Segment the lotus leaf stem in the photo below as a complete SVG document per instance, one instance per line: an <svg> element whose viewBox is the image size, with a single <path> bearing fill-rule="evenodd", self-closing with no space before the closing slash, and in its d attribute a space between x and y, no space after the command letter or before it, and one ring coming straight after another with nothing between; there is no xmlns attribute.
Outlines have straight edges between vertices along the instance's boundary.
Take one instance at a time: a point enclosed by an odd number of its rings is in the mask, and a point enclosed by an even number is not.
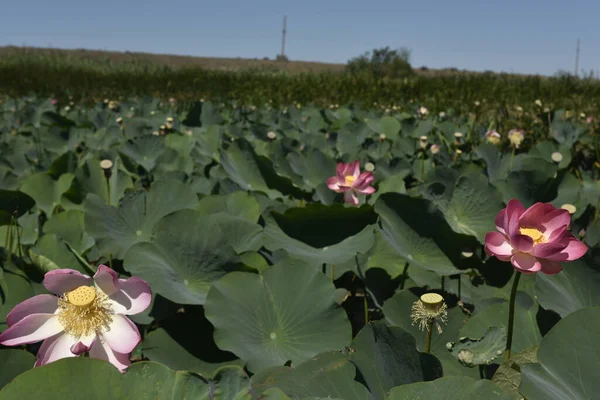
<svg viewBox="0 0 600 400"><path fill-rule="evenodd" d="M510 298L509 303L509 316L507 338L505 354L505 361L509 360L511 355L512 339L513 335L514 323L514 314L516 294L519 282L521 276L521 272L516 271L511 290Z"/></svg>

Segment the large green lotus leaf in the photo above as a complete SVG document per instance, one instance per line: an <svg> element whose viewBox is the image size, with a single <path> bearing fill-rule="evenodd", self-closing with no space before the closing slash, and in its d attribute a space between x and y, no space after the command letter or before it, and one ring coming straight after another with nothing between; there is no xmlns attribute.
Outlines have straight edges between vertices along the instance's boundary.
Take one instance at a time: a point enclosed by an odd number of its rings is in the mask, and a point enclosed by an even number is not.
<svg viewBox="0 0 600 400"><path fill-rule="evenodd" d="M55 400L63 399L84 400L101 400L112 399L119 400L124 399L121 386L122 378L118 370L112 365L105 361L88 358L65 358L41 367L28 370L15 378L0 391L0 398L4 400L40 399Z"/></svg>
<svg viewBox="0 0 600 400"><path fill-rule="evenodd" d="M597 399L600 390L600 382L597 371L600 354L600 344L597 339L600 331L600 307L590 307L573 312L558 322L546 335L542 341L537 352L538 364L531 364L522 366L520 392L529 400Z"/></svg>
<svg viewBox="0 0 600 400"><path fill-rule="evenodd" d="M33 198L38 208L48 216L52 215L56 207L61 205L61 197L70 187L74 177L72 174L62 174L57 181L53 180L47 173L37 173L24 179L22 184L20 190Z"/></svg>
<svg viewBox="0 0 600 400"><path fill-rule="evenodd" d="M366 387L355 381L356 370L354 366L348 359L346 355L340 352L324 352L301 364L294 368L286 367L274 367L258 372L252 379L252 387L256 394L260 395L274 388L278 388L288 396L294 399L320 398L333 399L338 398L346 400L362 400L373 399Z"/></svg>
<svg viewBox="0 0 600 400"><path fill-rule="evenodd" d="M380 196L375 205L375 211L380 217L380 231L385 239L392 245L399 255L406 259L411 265L433 271L441 275L452 275L460 272L440 247L441 243L453 247L458 255L460 247L452 246L452 231L442 218L432 212L428 201L399 194L388 193Z"/></svg>
<svg viewBox="0 0 600 400"><path fill-rule="evenodd" d="M0 189L0 226L10 224L12 218L19 218L29 210L34 207L35 203L34 199L24 192L5 190Z"/></svg>
<svg viewBox="0 0 600 400"><path fill-rule="evenodd" d="M121 168L122 161L118 158L114 159L110 177L107 184L103 171L100 167L100 159L93 158L86 161L75 173L75 179L71 187L65 195L63 199L65 208L81 208L83 211L83 202L88 194L95 194L112 206L118 206L119 202L123 197L126 189L133 188L133 183L131 177L124 172ZM68 200L71 204L65 204ZM108 197L110 190L110 200Z"/></svg>
<svg viewBox="0 0 600 400"><path fill-rule="evenodd" d="M354 207L345 207L339 204L331 206L313 203L301 208L291 208L282 214L274 212L264 218L266 223L263 240L264 246L271 251L283 249L292 257L319 265L324 263L333 264L341 264L354 258L357 253L366 253L373 244L373 226L376 216L370 206Z"/></svg>
<svg viewBox="0 0 600 400"><path fill-rule="evenodd" d="M507 392L511 393L518 397L519 400L524 400L524 398L519 392L519 388L521 381L521 369L524 365L538 362L537 355L538 346L529 348L520 353L514 354L511 357L508 361L501 364L492 377L492 381L502 388Z"/></svg>
<svg viewBox="0 0 600 400"><path fill-rule="evenodd" d="M71 210L53 215L43 226L45 234L55 234L71 246L75 250L80 253L83 253L90 248L94 244L94 240L84 231L84 221L85 213L77 210Z"/></svg>
<svg viewBox="0 0 600 400"><path fill-rule="evenodd" d="M51 400L57 399L90 400L96 399L101 400L149 399L166 400L208 398L212 395L210 385L196 375L181 371L174 371L160 364L152 362L141 362L133 364L123 376L115 367L105 361L89 358L66 358L42 367L29 370L17 377L0 392L0 398L5 399L41 398Z"/></svg>
<svg viewBox="0 0 600 400"><path fill-rule="evenodd" d="M429 199L436 204L453 230L458 233L474 236L483 244L486 233L495 230L494 220L497 214L503 207L501 198L497 191L488 182L487 178L478 172L469 171L460 175L454 182L443 183L437 182L428 185L426 191ZM435 168L436 174L440 168Z"/></svg>
<svg viewBox="0 0 600 400"><path fill-rule="evenodd" d="M65 268L78 270L85 273L91 272L86 269L87 263L83 266L81 261L76 257L65 242L55 234L46 234L39 239L33 247L29 249L29 255L33 262L40 272L44 274L51 270Z"/></svg>
<svg viewBox="0 0 600 400"><path fill-rule="evenodd" d="M538 310L537 303L525 292L518 291L515 309L514 330L513 334L512 351L519 352L528 347L537 345L541 339L541 334L536 319L536 314ZM479 338L484 336L487 330L491 327L503 327L507 330L508 320L508 302L504 301L489 305L472 316L460 331L460 337L465 336L473 338Z"/></svg>
<svg viewBox="0 0 600 400"><path fill-rule="evenodd" d="M32 368L37 358L32 354L24 350L16 349L2 349L0 352L0 364L2 367L0 370L0 389L10 382L14 378L20 374Z"/></svg>
<svg viewBox="0 0 600 400"><path fill-rule="evenodd" d="M214 388L200 377L194 374L184 371L175 371L161 364L149 361L151 362L144 362L134 363L122 377L120 385L120 398L127 399L145 399L170 400L183 399L187 400L202 399L219 399L219 397L215 397Z"/></svg>
<svg viewBox="0 0 600 400"><path fill-rule="evenodd" d="M258 191L265 193L271 198L276 198L281 197L281 193L269 187L259 165L259 160L253 149L251 144L245 140L237 140L226 150L221 149L220 155L222 166L232 181L245 190Z"/></svg>
<svg viewBox="0 0 600 400"><path fill-rule="evenodd" d="M384 400L387 392L394 387L424 380L423 367L421 363L419 352L415 349L415 340L411 334L399 327L389 327L379 320L366 325L353 340L351 346L350 359L357 367L375 400Z"/></svg>
<svg viewBox="0 0 600 400"><path fill-rule="evenodd" d="M209 126L207 127L197 127L191 128L192 136L196 141L197 145L194 150L205 157L209 157L219 162L219 149L221 145L221 127L217 126Z"/></svg>
<svg viewBox="0 0 600 400"><path fill-rule="evenodd" d="M493 182L496 187L503 197L504 202L508 202L511 198L517 198L526 208L539 201L544 203L551 200L556 196L552 192L552 187L551 182L555 172L556 167L551 165L547 166L542 158L536 169L520 170L512 170L505 179L500 179Z"/></svg>
<svg viewBox="0 0 600 400"><path fill-rule="evenodd" d="M506 345L507 336L505 327L491 327L482 338L473 338L461 337L459 341L449 343L448 350L464 365L470 367L478 365L489 365L504 354Z"/></svg>
<svg viewBox="0 0 600 400"><path fill-rule="evenodd" d="M335 175L336 167L335 160L322 153L319 149L314 148L304 149L302 153L293 152L288 154L287 158L294 173L295 173L303 177L303 183L313 190L315 188L324 182L330 177Z"/></svg>
<svg viewBox="0 0 600 400"><path fill-rule="evenodd" d="M26 300L34 295L34 291L30 281L23 276L20 272L8 270L5 266L3 274L3 279L5 283L5 287L0 287L3 301L0 301L0 332L4 331L7 327L6 318L7 314L18 304Z"/></svg>
<svg viewBox="0 0 600 400"><path fill-rule="evenodd" d="M581 125L577 125L570 121L566 121L561 118L554 118L550 130L551 134L556 141L561 144L569 148L573 146L580 136L584 131L584 129Z"/></svg>
<svg viewBox="0 0 600 400"><path fill-rule="evenodd" d="M499 178L504 178L505 176L504 171L501 171L502 153L498 151L498 147L490 143L483 143L475 149L475 154L479 157L485 161L487 174L490 181L492 182Z"/></svg>
<svg viewBox="0 0 600 400"><path fill-rule="evenodd" d="M203 197L198 203L197 210L204 215L209 215L221 212L246 219L252 222L257 222L260 216L260 207L256 198L247 192L238 191L225 195L212 195Z"/></svg>
<svg viewBox="0 0 600 400"><path fill-rule="evenodd" d="M456 341L459 337L459 332L465 323L467 317L458 307L454 307L447 310L448 314L446 323L441 323L442 331L440 335L436 328L432 334L431 349L431 353L439 359L442 364L444 372L444 376L464 375L478 378L480 374L476 370L464 367L450 354L446 346L448 342ZM426 332L420 330L418 324L413 324L411 318L411 308L413 303L419 298L409 290L403 290L398 292L391 298L386 301L383 306L383 311L387 322L392 325L400 327L411 333L416 340L416 346L419 351L425 351L425 346Z"/></svg>
<svg viewBox="0 0 600 400"><path fill-rule="evenodd" d="M135 244L125 255L124 268L132 274L145 279L156 292L172 301L183 304L204 304L208 292L213 282L229 272L239 269L239 259L234 248L252 242L260 230L260 226L243 219L222 214L204 216L194 210L181 210L162 219L156 226L153 232L154 239L150 242Z"/></svg>
<svg viewBox="0 0 600 400"><path fill-rule="evenodd" d="M571 313L583 308L595 306L600 306L600 271L580 259L563 265L564 269L559 274L550 276L543 274L536 274L535 291L537 300L544 309L552 310L558 313L563 318Z"/></svg>
<svg viewBox="0 0 600 400"><path fill-rule="evenodd" d="M398 173L394 174L385 178L383 181L379 182L377 190L370 198L369 201L370 204L375 204L375 202L379 196L385 193L397 193L406 194L405 179L411 171L405 171Z"/></svg>
<svg viewBox="0 0 600 400"><path fill-rule="evenodd" d="M128 156L132 159L145 170L149 172L153 170L157 163L157 159L165 152L165 144L160 136L149 135L151 136L145 136L139 137L129 140L121 150L121 154Z"/></svg>
<svg viewBox="0 0 600 400"><path fill-rule="evenodd" d="M112 254L115 258L123 259L125 254L134 244L149 241L155 224L163 217L178 210L187 209L194 209L197 205L197 197L188 186L178 180L162 180L153 184L149 191L132 192L124 198L118 208L106 205L104 201L97 196L92 194L88 195L86 202L85 229L94 238L99 249L106 255Z"/></svg>
<svg viewBox="0 0 600 400"><path fill-rule="evenodd" d="M316 268L304 265L274 265L259 275L240 272L230 273L214 283L206 299L205 308L206 317L215 327L215 341L221 349L230 351L246 361L250 370L255 372L264 368L283 364L289 361L294 365L308 360L319 352L336 349L340 350L351 342L351 328L345 312L335 302L335 288L329 279Z"/></svg>
<svg viewBox="0 0 600 400"><path fill-rule="evenodd" d="M165 365L172 369L180 370L184 370L197 373L206 378L213 377L219 368L228 365L235 365L243 368L243 360L238 360L218 363L208 362L191 353L180 343L170 336L168 332L160 328L149 333L144 339L142 346L142 353L151 360ZM198 332L197 335L202 335L202 332ZM206 338L206 340L212 340L212 338Z"/></svg>
<svg viewBox="0 0 600 400"><path fill-rule="evenodd" d="M397 387L391 390L387 400L414 400L419 399L452 400L514 400L517 398L504 391L498 386L488 380L478 380L468 377L444 377L431 382L421 382Z"/></svg>
<svg viewBox="0 0 600 400"><path fill-rule="evenodd" d="M537 143L535 147L530 150L528 154L535 156L539 156L543 158L547 161L552 163L556 162L552 158L552 153L558 153L563 157L558 163L559 169L563 169L569 166L572 160L571 147L563 145L559 146L555 142L546 140Z"/></svg>
<svg viewBox="0 0 600 400"><path fill-rule="evenodd" d="M583 189L583 185L572 173L565 173L560 182L557 189L558 193L555 199L554 199L549 203L558 208L559 208L566 204L571 204L575 206L576 210L572 217L573 220L577 219L584 213L587 206L582 200L581 194Z"/></svg>

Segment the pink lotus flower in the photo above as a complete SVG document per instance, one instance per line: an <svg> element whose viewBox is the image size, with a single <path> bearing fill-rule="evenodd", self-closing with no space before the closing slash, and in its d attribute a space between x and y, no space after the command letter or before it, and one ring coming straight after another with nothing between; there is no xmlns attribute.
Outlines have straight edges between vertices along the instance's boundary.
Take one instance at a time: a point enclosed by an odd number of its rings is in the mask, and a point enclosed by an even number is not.
<svg viewBox="0 0 600 400"><path fill-rule="evenodd" d="M512 265L520 272L531 274L539 271L549 275L556 274L562 270L560 262L576 260L584 255L587 251L587 246L572 235L568 230L571 220L569 211L562 209L557 209L552 205L544 203L537 203L526 209L517 199L511 199L508 203L506 208L501 210L496 217L495 222L498 232L488 232L485 237L485 250L488 255L494 256L503 261L511 261Z"/></svg>
<svg viewBox="0 0 600 400"><path fill-rule="evenodd" d="M338 193L344 193L344 201L348 204L359 205L359 200L355 193L367 194L371 194L375 192L375 188L369 185L373 182L374 178L373 174L369 172L360 173L360 165L359 161L355 161L352 163L346 164L342 163L338 163L336 170L336 176L327 179L327 186L332 190Z"/></svg>
<svg viewBox="0 0 600 400"><path fill-rule="evenodd" d="M106 360L123 372L130 364L129 355L141 340L137 326L125 316L137 314L147 309L151 301L151 292L147 283L140 278L118 279L116 272L104 265L100 265L93 279L75 270L67 269L53 270L45 274L43 285L56 296L45 294L37 295L15 306L7 316L8 329L0 335L0 344L7 346L15 346L43 341L37 355L36 367L44 365L63 358L77 357L88 351L90 357Z"/></svg>

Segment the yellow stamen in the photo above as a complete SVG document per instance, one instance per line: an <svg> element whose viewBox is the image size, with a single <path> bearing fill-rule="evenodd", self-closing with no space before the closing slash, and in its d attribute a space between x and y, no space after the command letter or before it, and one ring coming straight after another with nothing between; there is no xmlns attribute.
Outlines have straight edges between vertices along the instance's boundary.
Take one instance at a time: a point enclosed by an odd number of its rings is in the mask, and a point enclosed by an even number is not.
<svg viewBox="0 0 600 400"><path fill-rule="evenodd" d="M542 232L535 228L520 228L519 231L521 235L524 235L530 237L534 242L534 244L539 244L545 242L545 237L544 237Z"/></svg>
<svg viewBox="0 0 600 400"><path fill-rule="evenodd" d="M350 175L345 177L345 184L346 186L350 186L355 182L357 178L352 175Z"/></svg>
<svg viewBox="0 0 600 400"><path fill-rule="evenodd" d="M89 286L81 286L71 291L66 293L58 299L59 310L58 315L60 324L63 326L65 333L77 338L88 336L94 333L103 332L107 331L112 321L113 312L107 295L93 287Z"/></svg>

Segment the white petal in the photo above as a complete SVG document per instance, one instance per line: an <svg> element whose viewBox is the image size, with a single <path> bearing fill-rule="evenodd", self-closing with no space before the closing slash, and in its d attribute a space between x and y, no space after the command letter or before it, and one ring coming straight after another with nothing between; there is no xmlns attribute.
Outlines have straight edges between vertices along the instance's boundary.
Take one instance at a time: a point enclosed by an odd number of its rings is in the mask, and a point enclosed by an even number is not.
<svg viewBox="0 0 600 400"><path fill-rule="evenodd" d="M126 354L131 353L140 341L141 337L135 324L126 317L122 315L117 314L112 317L113 319L110 325L109 330L103 333L102 336L111 348L117 352Z"/></svg>

